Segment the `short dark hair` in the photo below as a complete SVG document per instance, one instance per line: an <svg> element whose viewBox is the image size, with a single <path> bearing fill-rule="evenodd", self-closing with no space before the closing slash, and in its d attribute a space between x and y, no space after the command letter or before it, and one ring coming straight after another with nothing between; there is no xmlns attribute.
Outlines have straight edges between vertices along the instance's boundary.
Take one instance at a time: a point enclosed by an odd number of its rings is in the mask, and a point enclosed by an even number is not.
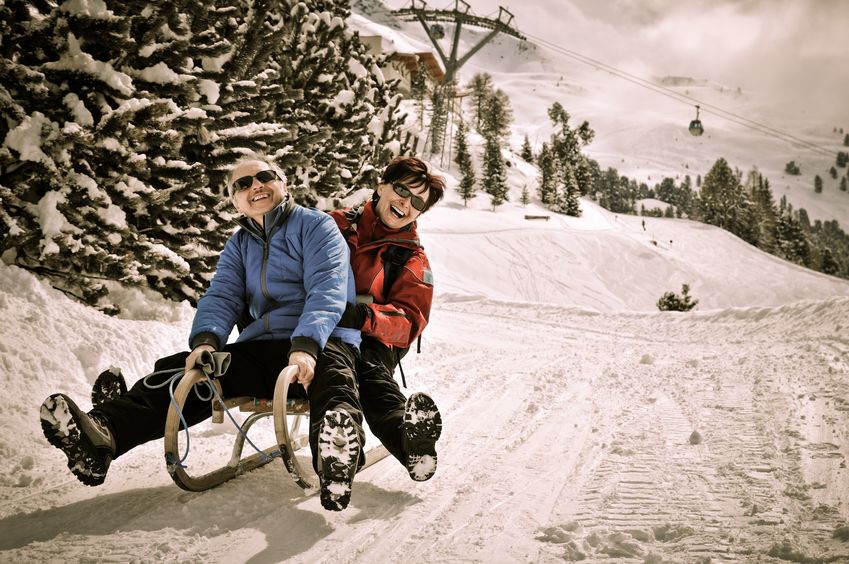
<svg viewBox="0 0 849 564"><path fill-rule="evenodd" d="M416 157L408 156L400 156L394 158L387 166L382 175L381 182L389 184L399 182L409 187L418 189L424 185L429 190L425 208L422 212L426 211L443 198L445 190L445 179L441 176L430 173L430 166L424 161Z"/></svg>

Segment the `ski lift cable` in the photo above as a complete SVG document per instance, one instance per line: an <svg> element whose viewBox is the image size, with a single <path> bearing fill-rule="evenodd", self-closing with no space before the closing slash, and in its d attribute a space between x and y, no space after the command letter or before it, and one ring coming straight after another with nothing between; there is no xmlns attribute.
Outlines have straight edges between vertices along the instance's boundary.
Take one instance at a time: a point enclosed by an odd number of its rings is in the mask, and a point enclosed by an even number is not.
<svg viewBox="0 0 849 564"><path fill-rule="evenodd" d="M837 153L826 148L772 127L738 115L714 105L697 99L654 83L650 81L563 47L545 39L526 34L529 39L552 50L593 67L604 70L618 77L660 94L689 105L696 103L700 105L704 113L710 113L727 120L777 138L786 142L803 147L826 156L835 157Z"/></svg>
<svg viewBox="0 0 849 564"><path fill-rule="evenodd" d="M711 113L725 119L793 144L800 146L827 156L836 156L833 151L787 133L738 115L708 103L703 102L688 95L679 93L598 61L558 46L540 38L539 42L550 48L584 63L597 68L601 68L619 77L660 94L684 103L696 102L709 108L705 113Z"/></svg>
<svg viewBox="0 0 849 564"><path fill-rule="evenodd" d="M726 110L684 94L679 93L606 64L561 47L541 38L532 38L545 46L591 66L602 69L623 79L683 103L698 102L701 106L709 108L705 113L711 113L728 120L792 144L798 145L826 156L835 157L835 152L795 136L730 112Z"/></svg>

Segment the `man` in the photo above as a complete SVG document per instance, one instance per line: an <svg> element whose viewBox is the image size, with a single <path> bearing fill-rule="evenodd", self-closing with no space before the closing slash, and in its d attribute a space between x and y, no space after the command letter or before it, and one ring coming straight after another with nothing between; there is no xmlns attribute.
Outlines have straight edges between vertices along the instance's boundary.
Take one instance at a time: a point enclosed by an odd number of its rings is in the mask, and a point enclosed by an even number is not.
<svg viewBox="0 0 849 564"><path fill-rule="evenodd" d="M422 481L429 479L435 473L437 460L435 445L441 433L441 416L432 398L423 393L414 393L406 400L393 376L395 368L428 323L433 293L433 278L428 260L418 239L415 220L443 197L445 188L444 178L430 173L427 163L415 157L397 157L386 168L371 200L359 208L331 212L350 248L359 304L348 305L339 326L361 329L363 337L360 358L356 370L364 416L371 430L393 456L404 464L413 480Z"/></svg>
<svg viewBox="0 0 849 564"><path fill-rule="evenodd" d="M221 350L231 353L231 364L220 381L225 397L250 396L272 398L277 377L286 364L298 366L299 372L291 393L309 398L311 415L310 440L314 466L320 478L322 505L329 510L343 510L349 502L354 474L364 460L362 418L354 372L361 337L357 329L336 327L347 303L356 299L347 246L330 218L321 212L296 205L286 190L285 176L271 161L256 154L238 161L229 174L228 189L236 209L243 214L238 229L226 244L207 292L199 301L188 342L191 350L156 361L155 370L192 369L203 353ZM93 486L103 483L111 461L142 443L162 437L170 401L168 386L149 387L143 378L124 394L108 399L86 414L67 395L53 394L41 406L41 421L46 439L68 456L68 466L82 483ZM190 426L211 416L210 401L190 393L182 413ZM226 344L230 333L246 307L253 320L234 343Z"/></svg>

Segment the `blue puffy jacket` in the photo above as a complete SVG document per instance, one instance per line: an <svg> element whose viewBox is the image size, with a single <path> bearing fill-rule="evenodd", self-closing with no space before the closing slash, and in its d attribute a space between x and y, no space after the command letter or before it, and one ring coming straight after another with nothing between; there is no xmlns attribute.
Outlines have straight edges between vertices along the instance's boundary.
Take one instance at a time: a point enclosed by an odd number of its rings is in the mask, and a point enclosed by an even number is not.
<svg viewBox="0 0 849 564"><path fill-rule="evenodd" d="M292 351L300 350L315 355L323 348L331 335L359 348L361 338L359 330L336 327L347 302L355 303L355 286L350 264L348 247L332 219L325 213L297 205L288 197L282 204L264 216L264 228L246 218L239 221L241 228L228 241L220 256L216 271L207 291L199 301L189 340L190 348L206 342L221 349L245 309L254 321L244 328L236 341L290 338L292 342Z"/></svg>

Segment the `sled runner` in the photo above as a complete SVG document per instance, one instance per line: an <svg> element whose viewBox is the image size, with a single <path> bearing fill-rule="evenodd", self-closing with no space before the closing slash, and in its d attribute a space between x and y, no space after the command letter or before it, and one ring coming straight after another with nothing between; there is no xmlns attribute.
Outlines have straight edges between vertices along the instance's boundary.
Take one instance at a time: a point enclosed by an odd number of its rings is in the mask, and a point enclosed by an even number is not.
<svg viewBox="0 0 849 564"><path fill-rule="evenodd" d="M213 396L212 403L212 423L223 423L224 411L238 406L240 411L251 413L241 425L234 443L230 459L224 466L200 476L192 476L180 462L178 439L181 428L180 413L195 384L209 381L205 372L213 373L214 367L208 363L204 363L204 369L196 368L188 372L180 381L175 390L165 424L164 447L167 470L176 484L186 491L204 491L266 464L279 456L283 461L286 469L298 486L306 491L317 490L317 480L311 468L306 472L294 453L308 445L309 402L304 399L288 398L289 382L298 371L297 366L286 366L278 377L272 400L249 397L225 398L223 403ZM269 416L273 416L276 444L259 452L243 457L242 452L248 432L255 422ZM389 452L381 445L366 452L366 461L361 470L386 457ZM221 389L216 380L212 380L220 395ZM306 423L302 432L301 421Z"/></svg>

